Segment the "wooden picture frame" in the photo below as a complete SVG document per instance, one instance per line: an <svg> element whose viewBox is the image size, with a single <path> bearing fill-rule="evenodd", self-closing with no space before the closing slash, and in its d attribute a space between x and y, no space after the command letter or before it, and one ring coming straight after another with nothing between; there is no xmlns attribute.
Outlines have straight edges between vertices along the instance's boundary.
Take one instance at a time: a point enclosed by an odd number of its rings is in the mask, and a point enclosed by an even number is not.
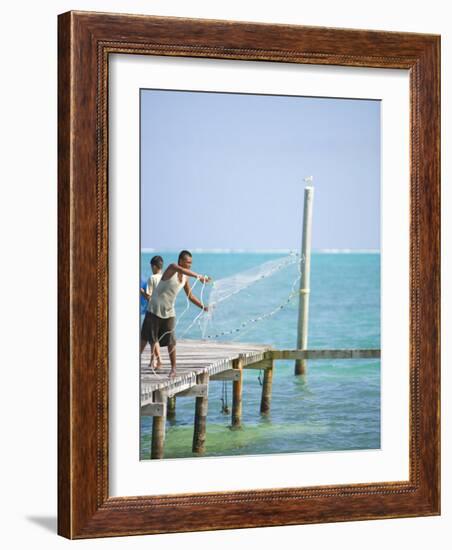
<svg viewBox="0 0 452 550"><path fill-rule="evenodd" d="M434 35L280 25L82 12L69 12L59 16L58 61L58 297L58 533L69 538L80 538L253 527L431 515L440 514L440 115L440 37ZM411 121L410 148L410 351L410 448L408 481L273 489L134 497L110 497L108 486L108 229L108 60L112 53L196 57L291 63L409 69Z"/></svg>

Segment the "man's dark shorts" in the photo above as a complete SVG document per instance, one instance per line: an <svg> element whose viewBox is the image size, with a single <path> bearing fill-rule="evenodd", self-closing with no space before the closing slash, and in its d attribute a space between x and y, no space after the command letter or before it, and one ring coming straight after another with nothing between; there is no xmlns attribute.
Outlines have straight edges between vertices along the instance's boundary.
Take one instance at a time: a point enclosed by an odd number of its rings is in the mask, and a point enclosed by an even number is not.
<svg viewBox="0 0 452 550"><path fill-rule="evenodd" d="M161 318L148 311L145 316L141 331L141 339L151 344L155 343L159 343L161 347L165 347L176 344L175 331L175 317L165 318Z"/></svg>

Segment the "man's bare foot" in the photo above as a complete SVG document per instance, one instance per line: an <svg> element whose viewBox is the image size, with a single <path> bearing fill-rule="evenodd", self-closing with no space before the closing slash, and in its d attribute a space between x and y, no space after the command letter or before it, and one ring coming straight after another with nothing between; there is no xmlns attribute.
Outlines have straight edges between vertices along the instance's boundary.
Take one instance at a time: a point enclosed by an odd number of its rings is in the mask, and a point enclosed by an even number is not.
<svg viewBox="0 0 452 550"><path fill-rule="evenodd" d="M151 361L149 365L149 366L155 370L157 370L161 368L162 367L162 363L161 360L155 360L153 365Z"/></svg>
<svg viewBox="0 0 452 550"><path fill-rule="evenodd" d="M174 378L176 375L176 369L171 369L168 376L170 378Z"/></svg>

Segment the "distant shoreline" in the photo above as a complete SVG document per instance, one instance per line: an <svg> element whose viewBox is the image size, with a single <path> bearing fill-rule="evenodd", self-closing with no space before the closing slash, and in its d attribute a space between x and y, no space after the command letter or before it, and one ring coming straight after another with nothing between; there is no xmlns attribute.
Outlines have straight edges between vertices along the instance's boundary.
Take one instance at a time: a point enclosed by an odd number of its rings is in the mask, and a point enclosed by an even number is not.
<svg viewBox="0 0 452 550"><path fill-rule="evenodd" d="M260 254L288 254L296 251L289 249L202 249L192 248L191 252L198 254L220 254L227 253ZM311 254L380 254L380 249L336 249L333 248L329 249L313 249ZM178 253L180 249L165 249L143 248L140 253L156 253L161 252Z"/></svg>

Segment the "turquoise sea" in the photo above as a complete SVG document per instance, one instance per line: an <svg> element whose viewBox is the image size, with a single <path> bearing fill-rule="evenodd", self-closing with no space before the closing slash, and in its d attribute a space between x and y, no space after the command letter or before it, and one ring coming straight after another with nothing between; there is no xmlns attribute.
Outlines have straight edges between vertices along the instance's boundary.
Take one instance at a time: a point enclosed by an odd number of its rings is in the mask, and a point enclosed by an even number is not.
<svg viewBox="0 0 452 550"><path fill-rule="evenodd" d="M258 371L246 370L244 376L242 430L229 430L230 416L221 413L223 382L210 383L206 449L205 456L249 455L300 452L375 449L380 448L380 359L355 359L351 360L313 360L308 362L307 377L294 377L294 361L278 361L274 370L271 415L262 418L259 413L261 390ZM311 259L311 274L309 316L309 348L380 348L380 254L371 252L313 252ZM223 302L217 309L206 334L215 337L223 332L229 333L216 339L266 343L278 348L296 348L297 298L286 304L299 271L295 264L257 282ZM212 276L216 281L286 255L285 253L235 252L194 252L192 270ZM165 445L165 458L192 457L191 448L193 432L194 397L177 400L176 420L168 421ZM191 324L200 310L193 305L187 311L185 293L181 291L176 304L178 322L176 336L200 339L201 333L199 323ZM161 251L141 254L141 278L143 283L150 274L149 260L156 252L164 257L165 265L177 260L177 253ZM152 419L144 416L141 421L141 459L149 458ZM247 324L249 320L276 310L275 314L259 322ZM231 409L232 385L227 383L228 404ZM198 297L201 293L202 285L198 282L193 291ZM204 299L208 298L210 288L206 286L203 291Z"/></svg>

